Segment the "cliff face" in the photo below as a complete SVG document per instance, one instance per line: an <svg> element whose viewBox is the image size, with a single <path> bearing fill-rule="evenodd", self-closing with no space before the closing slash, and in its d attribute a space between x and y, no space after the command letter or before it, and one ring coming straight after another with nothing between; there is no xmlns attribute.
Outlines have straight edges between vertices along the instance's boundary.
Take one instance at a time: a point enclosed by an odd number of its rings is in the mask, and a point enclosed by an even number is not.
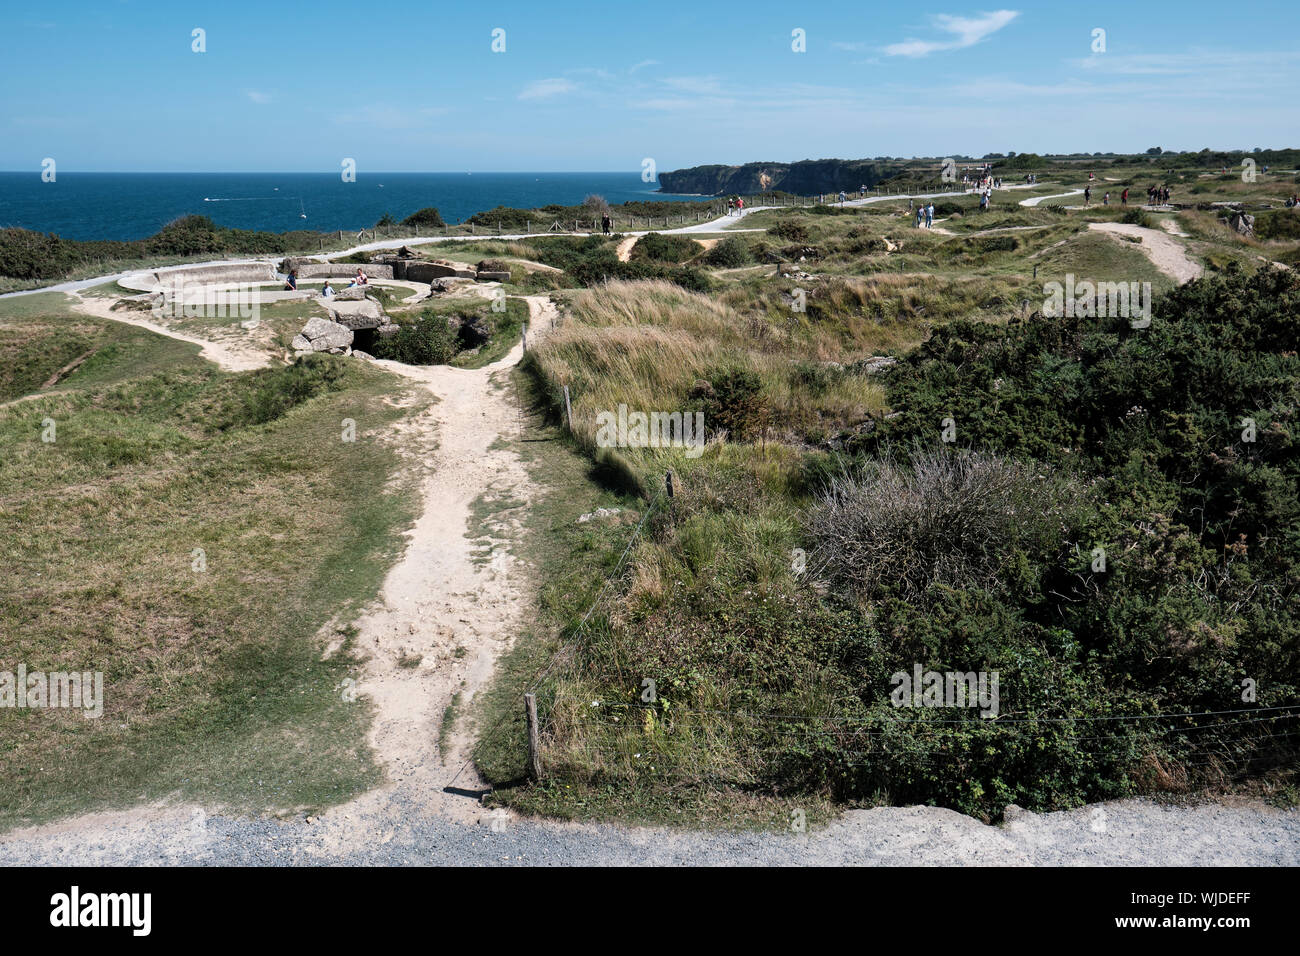
<svg viewBox="0 0 1300 956"><path fill-rule="evenodd" d="M737 166L708 165L660 173L658 179L662 192L714 195L781 190L802 195L855 190L864 185L871 186L895 172L872 160L849 160L828 159L801 161L789 164L756 162Z"/></svg>

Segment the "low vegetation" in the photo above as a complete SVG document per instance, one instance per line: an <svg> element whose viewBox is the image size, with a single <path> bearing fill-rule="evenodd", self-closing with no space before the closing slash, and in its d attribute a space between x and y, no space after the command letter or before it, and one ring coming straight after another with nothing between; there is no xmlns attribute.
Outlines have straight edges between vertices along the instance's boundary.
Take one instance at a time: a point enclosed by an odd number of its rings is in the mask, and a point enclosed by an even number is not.
<svg viewBox="0 0 1300 956"><path fill-rule="evenodd" d="M132 327L69 315L60 295L0 302L0 332L8 373L0 418L0 631L6 636L3 669L96 670L104 673L104 714L98 721L68 711L0 709L0 828L46 820L56 815L177 795L235 809L307 810L347 799L379 778L366 747L367 709L339 691L360 660L347 622L374 593L412 515L412 490L393 482L399 459L382 435L401 412L383 400L392 393L392 378L353 360L313 355L287 366L236 375L219 372L198 357L197 348ZM50 390L39 385L54 364L86 349L92 355ZM355 422L356 441L344 440L347 418Z"/></svg>
<svg viewBox="0 0 1300 956"><path fill-rule="evenodd" d="M571 392L573 445L625 510L617 520L565 541L545 569L586 569L572 599L547 606L553 634L508 657L496 692L503 723L483 738L478 759L504 804L559 816L699 820L734 825L782 819L777 807L924 801L995 819L1008 803L1044 810L1137 793L1182 793L1258 782L1270 793L1295 793L1294 716L1300 708L1300 478L1294 446L1300 379L1292 340L1300 293L1293 274L1248 264L1250 241L1227 235L1190 249L1207 264L1207 277L1178 289L1131 243L1086 230L1087 220L1121 220L1125 209L1001 208L980 215L963 199L945 211L947 235L908 227L905 197L864 210L756 212L746 223L770 228L726 240L768 267L748 273L702 256L717 291L707 296L665 281L605 281L565 295L567 321L531 354L527 370L544 414L563 422L562 385ZM1127 317L1045 318L1043 282L1066 275L1151 282L1157 297L1150 328L1133 328ZM618 409L704 414L709 445L699 457L680 447L601 447L596 415ZM922 672L999 675L997 709L896 706L894 674ZM543 780L525 785L518 693L534 689L543 718Z"/></svg>

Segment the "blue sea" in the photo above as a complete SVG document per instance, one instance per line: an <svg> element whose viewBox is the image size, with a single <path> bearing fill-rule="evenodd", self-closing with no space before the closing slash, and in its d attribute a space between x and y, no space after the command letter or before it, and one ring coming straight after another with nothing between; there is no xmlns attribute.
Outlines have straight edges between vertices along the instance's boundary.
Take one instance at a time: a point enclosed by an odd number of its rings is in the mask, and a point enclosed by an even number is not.
<svg viewBox="0 0 1300 956"><path fill-rule="evenodd" d="M658 183L644 183L639 172L509 173L358 173L355 182L344 183L339 173L90 173L58 172L55 183L42 182L39 172L0 172L0 227L20 227L76 239L139 239L153 234L168 222L188 214L206 215L221 226L279 232L300 229L326 231L370 228L386 213L399 220L425 206L437 207L446 222L454 224L478 212L499 206L535 208L550 204L575 205L594 192L615 206L629 200L670 200L698 198L658 192Z"/></svg>

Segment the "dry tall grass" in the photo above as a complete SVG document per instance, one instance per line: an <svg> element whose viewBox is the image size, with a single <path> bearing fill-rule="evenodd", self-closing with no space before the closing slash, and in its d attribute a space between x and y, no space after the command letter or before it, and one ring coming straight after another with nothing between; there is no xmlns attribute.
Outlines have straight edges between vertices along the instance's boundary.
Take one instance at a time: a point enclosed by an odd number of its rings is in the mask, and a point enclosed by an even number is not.
<svg viewBox="0 0 1300 956"><path fill-rule="evenodd" d="M760 316L747 316L726 301L694 293L662 280L610 283L572 295L568 318L533 351L533 360L556 398L564 385L570 386L574 434L591 449L595 444L597 414L625 404L631 410L672 412L692 408L691 390L724 368L741 368L759 375L765 400L773 410L773 426L768 440L795 441L809 429L830 430L859 422L883 407L883 389L860 375L841 375L814 393L791 379L799 363L846 360L850 350L830 348L815 335L793 334Z"/></svg>

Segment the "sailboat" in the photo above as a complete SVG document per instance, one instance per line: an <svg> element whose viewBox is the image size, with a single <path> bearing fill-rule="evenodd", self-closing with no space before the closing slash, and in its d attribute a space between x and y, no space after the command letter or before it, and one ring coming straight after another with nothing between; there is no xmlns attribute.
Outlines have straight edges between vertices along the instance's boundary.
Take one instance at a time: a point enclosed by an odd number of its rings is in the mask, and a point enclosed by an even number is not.
<svg viewBox="0 0 1300 956"><path fill-rule="evenodd" d="M300 219L306 219L307 217L305 213L305 208L302 200L300 197Z"/></svg>

